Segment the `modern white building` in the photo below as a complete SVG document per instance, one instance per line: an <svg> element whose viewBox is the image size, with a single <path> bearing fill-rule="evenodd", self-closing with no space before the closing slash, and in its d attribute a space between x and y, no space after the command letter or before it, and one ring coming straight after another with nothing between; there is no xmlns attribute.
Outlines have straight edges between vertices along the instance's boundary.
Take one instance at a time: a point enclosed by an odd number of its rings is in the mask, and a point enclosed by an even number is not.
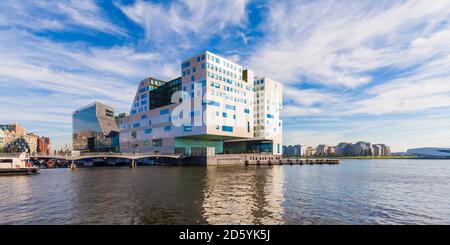
<svg viewBox="0 0 450 245"><path fill-rule="evenodd" d="M420 157L427 158L450 158L450 148L438 148L430 147L427 147L423 148L409 149L407 152L408 154L413 155Z"/></svg>
<svg viewBox="0 0 450 245"><path fill-rule="evenodd" d="M282 85L268 78L258 78L256 81L263 81L263 85L255 81L253 71L243 70L241 65L207 51L181 62L181 77L167 82L152 78L146 79L140 82L129 116L122 118L120 122L120 152L158 153L171 154L177 153L192 154L192 149L204 147L212 148L215 154L226 153L265 152L276 154L282 154L281 145L282 126L279 114L282 107ZM256 88L268 91L255 96ZM259 119L255 120L254 115L262 115Z"/></svg>

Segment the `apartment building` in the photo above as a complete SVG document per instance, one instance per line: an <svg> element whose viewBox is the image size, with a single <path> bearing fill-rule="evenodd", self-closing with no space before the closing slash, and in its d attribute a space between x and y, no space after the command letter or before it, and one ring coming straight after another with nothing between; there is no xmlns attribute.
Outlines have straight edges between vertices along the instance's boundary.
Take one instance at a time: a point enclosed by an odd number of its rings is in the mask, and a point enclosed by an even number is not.
<svg viewBox="0 0 450 245"><path fill-rule="evenodd" d="M4 152L20 153L24 152L33 154L37 152L38 136L32 133L28 133L25 128L19 124L15 123L13 124L6 124L0 125L0 150Z"/></svg>

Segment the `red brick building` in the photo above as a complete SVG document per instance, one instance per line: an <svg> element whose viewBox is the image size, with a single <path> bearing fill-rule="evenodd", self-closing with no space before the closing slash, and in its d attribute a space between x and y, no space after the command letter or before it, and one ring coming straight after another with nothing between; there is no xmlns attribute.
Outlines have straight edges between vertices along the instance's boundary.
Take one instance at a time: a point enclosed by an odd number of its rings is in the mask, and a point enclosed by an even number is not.
<svg viewBox="0 0 450 245"><path fill-rule="evenodd" d="M38 140L38 145L37 149L38 154L45 155L50 155L51 153L51 145L50 138L46 137L40 137Z"/></svg>

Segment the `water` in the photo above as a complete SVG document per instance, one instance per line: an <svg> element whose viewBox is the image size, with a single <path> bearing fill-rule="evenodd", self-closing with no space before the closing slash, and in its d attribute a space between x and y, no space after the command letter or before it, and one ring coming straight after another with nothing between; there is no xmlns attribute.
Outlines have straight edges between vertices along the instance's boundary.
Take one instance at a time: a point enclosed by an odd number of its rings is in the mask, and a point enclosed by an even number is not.
<svg viewBox="0 0 450 245"><path fill-rule="evenodd" d="M38 176L0 177L0 224L450 224L450 160L343 160L340 165L270 166L196 167L140 167L136 169L122 168L98 168L41 170Z"/></svg>

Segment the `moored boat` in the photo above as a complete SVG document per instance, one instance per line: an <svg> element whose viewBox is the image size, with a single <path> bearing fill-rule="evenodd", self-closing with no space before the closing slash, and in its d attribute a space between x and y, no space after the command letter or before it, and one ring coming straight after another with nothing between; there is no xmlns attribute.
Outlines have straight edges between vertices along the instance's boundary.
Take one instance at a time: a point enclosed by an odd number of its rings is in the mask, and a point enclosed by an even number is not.
<svg viewBox="0 0 450 245"><path fill-rule="evenodd" d="M25 153L19 153L21 154L10 155L12 154L6 155L0 155L0 176L11 175L30 175L37 174L39 170L39 168L35 167L29 162L29 158L27 154Z"/></svg>

